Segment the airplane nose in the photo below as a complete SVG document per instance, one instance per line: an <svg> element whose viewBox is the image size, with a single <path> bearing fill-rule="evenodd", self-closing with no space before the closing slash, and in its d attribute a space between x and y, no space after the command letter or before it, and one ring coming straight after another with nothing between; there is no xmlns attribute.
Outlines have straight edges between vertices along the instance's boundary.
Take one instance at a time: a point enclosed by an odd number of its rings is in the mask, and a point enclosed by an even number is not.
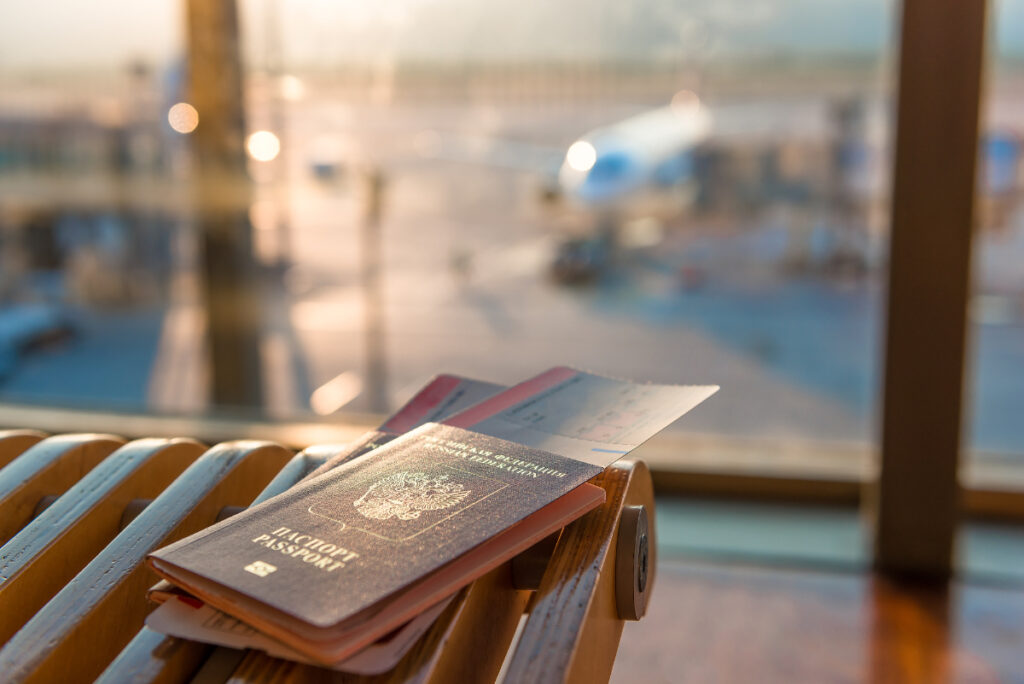
<svg viewBox="0 0 1024 684"><path fill-rule="evenodd" d="M597 160L597 150L592 144L584 140L578 140L569 147L566 156L566 164L575 171L583 173L589 171L595 164Z"/></svg>

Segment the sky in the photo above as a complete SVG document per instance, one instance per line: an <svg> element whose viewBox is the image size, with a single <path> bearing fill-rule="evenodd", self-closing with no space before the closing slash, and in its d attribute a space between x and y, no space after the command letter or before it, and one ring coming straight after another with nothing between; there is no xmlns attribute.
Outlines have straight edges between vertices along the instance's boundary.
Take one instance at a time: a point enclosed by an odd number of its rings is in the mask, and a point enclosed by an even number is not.
<svg viewBox="0 0 1024 684"><path fill-rule="evenodd" d="M258 61L266 35L266 8L277 4L287 63L297 66L326 66L354 59L484 59L668 57L711 59L748 54L879 54L892 43L896 23L894 0L633 0L506 0L502 2L471 0L239 0L243 22L243 37L249 59ZM182 53L183 0L47 0L31 3L0 0L0 67L1 71L118 68L134 58L159 66L171 62ZM1024 0L996 0L994 37L1001 53L1024 56Z"/></svg>

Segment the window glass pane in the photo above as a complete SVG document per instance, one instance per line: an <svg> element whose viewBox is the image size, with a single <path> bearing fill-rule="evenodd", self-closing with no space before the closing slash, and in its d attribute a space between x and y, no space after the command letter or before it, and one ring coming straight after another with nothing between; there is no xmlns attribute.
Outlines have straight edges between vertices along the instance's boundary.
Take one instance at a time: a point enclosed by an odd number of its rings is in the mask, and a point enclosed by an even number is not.
<svg viewBox="0 0 1024 684"><path fill-rule="evenodd" d="M986 90L983 96L978 169L978 226L974 249L974 281L970 307L971 358L967 386L966 443L973 458L966 476L971 480L1001 487L1011 485L1006 466L1012 466L1024 450L1024 437L1019 418L1019 408L1024 400L1024 260L1024 69L1024 4L1016 0L1002 0L991 5Z"/></svg>
<svg viewBox="0 0 1024 684"><path fill-rule="evenodd" d="M256 298L264 409L276 418L389 410L436 372L455 372L510 383L557 363L644 381L721 383L723 392L678 425L678 458L851 473L865 469L876 403L881 286L886 247L894 6L886 0L826 2L804 0L478 3L461 0L354 2L254 0L240 3L246 154L251 185L238 215L251 224L252 257L261 271L246 295ZM4 24L0 126L0 202L5 266L2 304L9 336L0 386L2 401L86 402L171 412L210 410L206 387L217 382L203 354L203 207L196 204L196 143L207 113L186 107L184 3L145 10L120 2L89 10L67 2L65 14L21 12ZM60 50L43 49L42 35L62 35ZM70 335L50 335L66 318Z"/></svg>
<svg viewBox="0 0 1024 684"><path fill-rule="evenodd" d="M54 403L140 409L150 406L153 371L162 352L159 343L167 318L169 289L177 265L175 248L185 227L184 213L166 198L175 193L185 150L168 123L168 108L182 97L181 5L174 1L83 3L63 1L9 5L0 11L0 401Z"/></svg>

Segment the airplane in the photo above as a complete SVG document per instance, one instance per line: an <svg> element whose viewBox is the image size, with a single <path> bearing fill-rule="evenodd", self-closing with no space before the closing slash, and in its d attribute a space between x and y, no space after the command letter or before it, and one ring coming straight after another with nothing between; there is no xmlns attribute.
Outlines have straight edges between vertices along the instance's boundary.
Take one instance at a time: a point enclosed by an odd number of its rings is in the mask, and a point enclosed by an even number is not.
<svg viewBox="0 0 1024 684"><path fill-rule="evenodd" d="M800 96L760 99L720 99L709 105L690 90L679 91L664 105L647 109L569 137L564 147L505 136L459 130L462 126L438 120L436 128L422 128L407 134L389 129L386 135L357 136L351 133L330 159L326 173L314 162L314 176L336 179L335 166L364 156L388 170L444 162L530 173L537 181L544 222L556 242L551 272L558 281L586 282L600 273L616 248L652 247L672 232L701 226L686 219L705 211L708 225L729 225L714 219L751 215L751 210L771 209L739 230L702 240L726 261L756 260L770 266L852 274L872 271L884 265L887 230L886 206L891 162L888 100L882 97ZM1015 168L1018 152L995 154L985 139L985 160L1004 160L991 176L1017 178L1006 169ZM544 131L549 140L559 131ZM317 144L320 153L332 146Z"/></svg>
<svg viewBox="0 0 1024 684"><path fill-rule="evenodd" d="M548 222L558 241L553 267L555 278L567 282L588 280L602 268L610 249L617 244L650 242L658 237L648 230L652 218L666 222L687 212L698 192L697 155L712 131L712 115L696 94L685 89L677 93L667 105L649 109L580 135L567 149L488 135L422 130L406 143L391 139L391 152L376 144L372 152L378 162L390 169L443 162L477 165L529 173L540 178L540 196L548 214ZM310 167L315 178L326 180L339 178L343 144L318 144L318 155Z"/></svg>
<svg viewBox="0 0 1024 684"><path fill-rule="evenodd" d="M616 123L585 133L568 148L558 174L558 181L562 194L577 205L598 211L614 209L618 213L623 212L623 203L641 197L648 199L668 188L693 187L695 180L695 150L707 141L711 128L711 115L694 93L683 90L673 98L670 105L643 112Z"/></svg>
<svg viewBox="0 0 1024 684"><path fill-rule="evenodd" d="M552 277L565 283L586 282L594 278L604 267L609 250L625 240L636 246L660 240L659 220L682 215L690 208L698 192L697 155L700 146L707 142L711 129L711 115L692 91L681 91L675 95L669 105L640 113L618 122L587 132L569 146L557 176L557 187L548 186L545 195L550 205L565 204L558 219L564 234L552 264Z"/></svg>

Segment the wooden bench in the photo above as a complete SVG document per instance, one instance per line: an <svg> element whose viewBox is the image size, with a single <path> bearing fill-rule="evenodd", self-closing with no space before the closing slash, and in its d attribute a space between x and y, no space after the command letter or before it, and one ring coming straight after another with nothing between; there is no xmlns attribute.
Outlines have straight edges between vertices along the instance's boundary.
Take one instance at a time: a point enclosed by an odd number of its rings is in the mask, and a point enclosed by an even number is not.
<svg viewBox="0 0 1024 684"><path fill-rule="evenodd" d="M624 621L642 618L653 585L655 562L652 479L643 461L619 461L594 480L608 492L606 504L464 589L393 671L378 677L353 677L271 658L259 652L231 650L164 636L142 627L151 607L144 594L157 579L142 563L147 552L199 530L246 506L284 491L339 451L341 447L314 446L297 453L265 440L224 442L209 448L191 439L145 439L130 441L98 434L47 436L30 430L0 431L0 671L5 682L101 681L106 682L276 682L343 681L492 682L501 674L506 682L601 681L609 678Z"/></svg>

